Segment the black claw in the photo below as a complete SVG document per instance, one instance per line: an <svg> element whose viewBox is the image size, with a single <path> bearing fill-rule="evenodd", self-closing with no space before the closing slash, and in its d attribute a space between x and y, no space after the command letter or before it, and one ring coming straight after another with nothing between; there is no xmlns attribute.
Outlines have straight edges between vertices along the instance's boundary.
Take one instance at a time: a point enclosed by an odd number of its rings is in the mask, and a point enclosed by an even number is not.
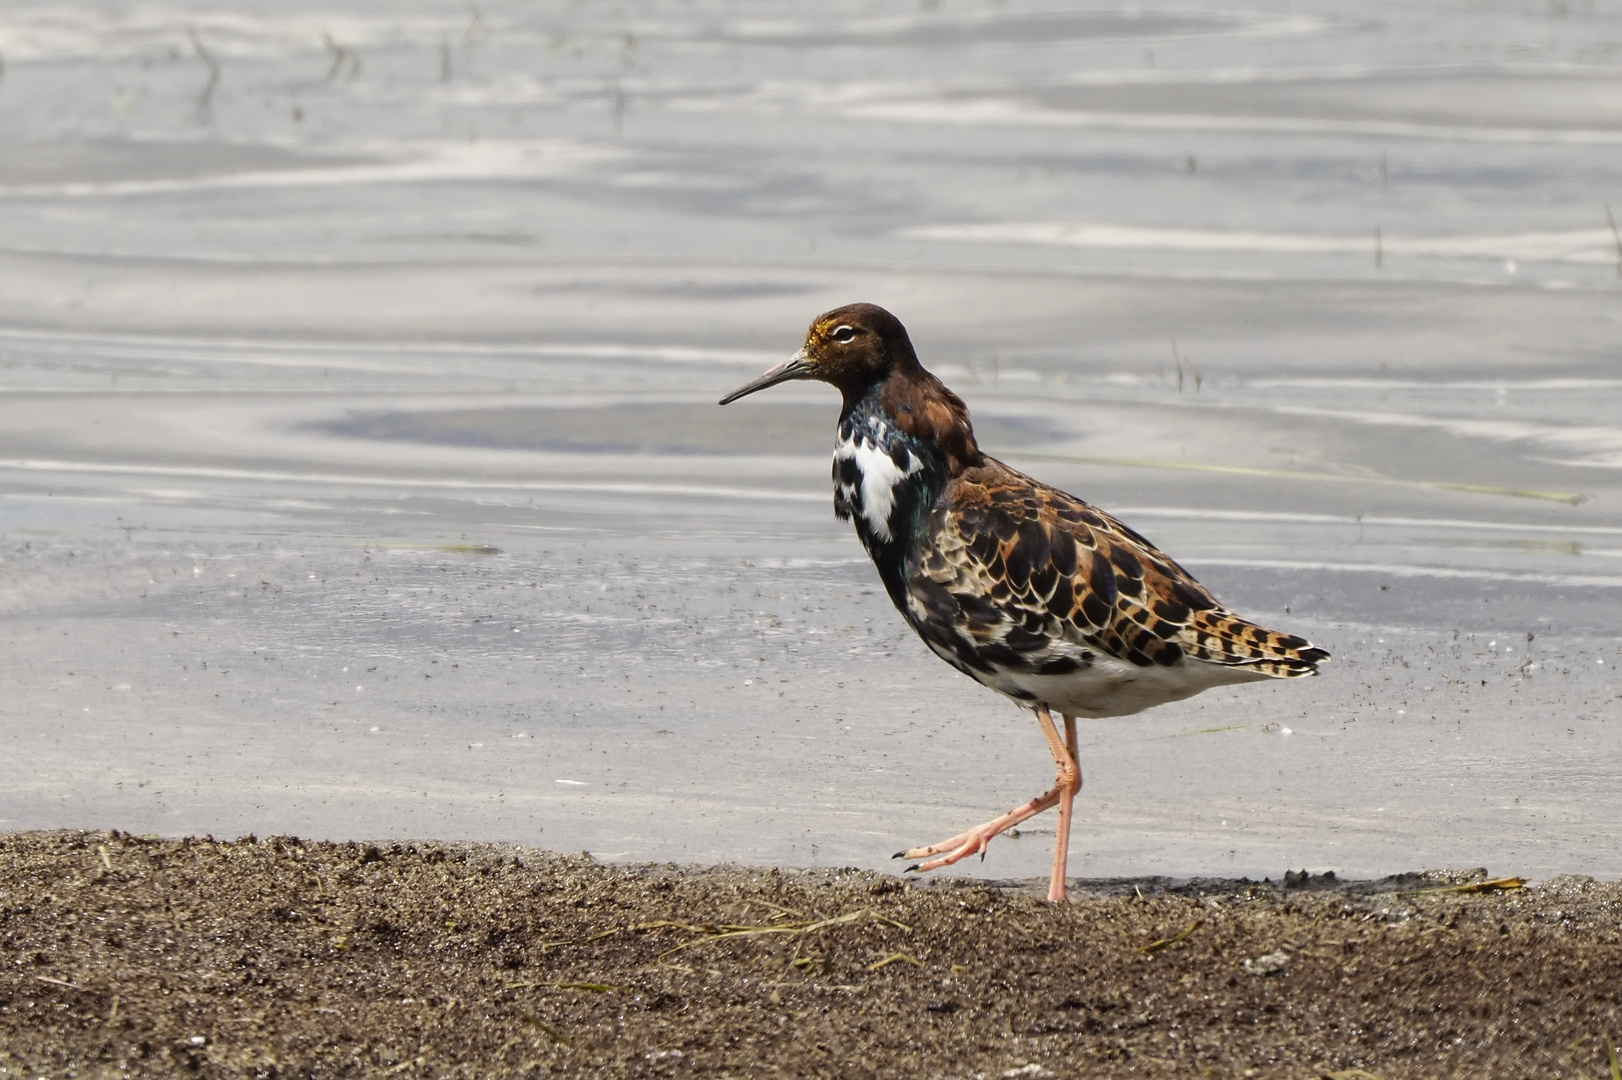
<svg viewBox="0 0 1622 1080"><path fill-rule="evenodd" d="M916 864L916 863L905 868L904 873L913 872L920 872L920 864Z"/></svg>
<svg viewBox="0 0 1622 1080"><path fill-rule="evenodd" d="M906 850L896 852L892 855L892 859L898 859L906 857Z"/></svg>

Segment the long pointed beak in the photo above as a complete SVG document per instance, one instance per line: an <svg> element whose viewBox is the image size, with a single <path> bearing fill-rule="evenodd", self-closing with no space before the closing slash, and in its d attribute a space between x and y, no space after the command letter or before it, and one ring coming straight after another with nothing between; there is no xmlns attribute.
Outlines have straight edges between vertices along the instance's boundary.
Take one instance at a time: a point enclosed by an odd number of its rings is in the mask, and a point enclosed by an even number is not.
<svg viewBox="0 0 1622 1080"><path fill-rule="evenodd" d="M788 360L735 390L720 400L719 404L723 406L745 396L783 382L814 377L811 364L806 352L803 348Z"/></svg>

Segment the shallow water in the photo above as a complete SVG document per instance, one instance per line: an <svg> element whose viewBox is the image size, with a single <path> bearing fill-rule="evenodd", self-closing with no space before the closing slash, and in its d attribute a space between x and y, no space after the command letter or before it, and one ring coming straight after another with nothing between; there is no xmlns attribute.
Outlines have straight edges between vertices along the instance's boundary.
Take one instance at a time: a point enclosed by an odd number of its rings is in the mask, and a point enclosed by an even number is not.
<svg viewBox="0 0 1622 1080"><path fill-rule="evenodd" d="M246 6L14 5L0 36L0 742L10 763L0 826L501 839L625 858L886 865L891 850L953 833L1045 788L1052 767L1030 718L940 665L904 630L826 491L835 402L826 388L796 385L719 410L716 398L792 350L812 315L853 298L885 303L906 321L926 363L964 395L988 450L1125 517L1241 611L1324 644L1336 658L1317 681L1225 691L1087 728L1074 873L1263 874L1304 866L1362 876L1461 862L1509 872L1622 874L1622 633L1622 399L1618 243L1605 217L1622 150L1622 8L1604 3L1416 14L1403 5L1143 6L1119 10L942 2L848 5L836 19L786 5L625 5L615 10L379 4L266 14ZM1042 874L1048 841L1041 832L995 845L979 874Z"/></svg>

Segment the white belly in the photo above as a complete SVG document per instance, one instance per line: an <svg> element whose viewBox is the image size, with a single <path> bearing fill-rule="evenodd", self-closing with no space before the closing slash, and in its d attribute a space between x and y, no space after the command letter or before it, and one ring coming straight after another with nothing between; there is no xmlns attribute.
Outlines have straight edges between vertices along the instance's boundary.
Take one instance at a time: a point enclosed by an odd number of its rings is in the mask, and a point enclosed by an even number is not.
<svg viewBox="0 0 1622 1080"><path fill-rule="evenodd" d="M1025 705L1046 704L1051 710L1079 717L1096 718L1130 715L1161 704L1188 698L1213 687L1267 679L1266 673L1187 658L1172 666L1157 665L1142 667L1094 651L1091 665L1065 674L1043 675L997 667L992 675L974 675L979 681Z"/></svg>

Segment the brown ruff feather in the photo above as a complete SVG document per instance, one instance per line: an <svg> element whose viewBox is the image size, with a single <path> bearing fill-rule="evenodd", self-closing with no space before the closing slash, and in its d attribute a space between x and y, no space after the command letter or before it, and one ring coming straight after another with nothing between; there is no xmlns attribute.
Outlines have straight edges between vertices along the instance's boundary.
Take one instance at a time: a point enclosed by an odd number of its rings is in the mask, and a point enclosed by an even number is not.
<svg viewBox="0 0 1622 1080"><path fill-rule="evenodd" d="M882 385L880 400L882 406L901 430L914 437L938 447L946 461L948 476L955 478L968 468L980 465L985 459L978 447L965 403L936 377L916 364L915 359L910 370L898 370Z"/></svg>

